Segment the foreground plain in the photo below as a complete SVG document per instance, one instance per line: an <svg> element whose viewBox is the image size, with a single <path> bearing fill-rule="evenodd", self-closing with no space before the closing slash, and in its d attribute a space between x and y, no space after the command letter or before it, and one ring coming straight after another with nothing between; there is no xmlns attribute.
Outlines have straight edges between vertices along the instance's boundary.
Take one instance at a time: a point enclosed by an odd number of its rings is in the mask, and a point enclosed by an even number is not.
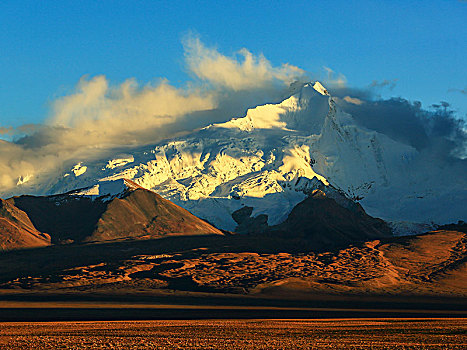
<svg viewBox="0 0 467 350"><path fill-rule="evenodd" d="M53 348L68 349L144 349L148 348L159 349L291 349L335 348L342 349L357 348L390 349L465 349L467 345L467 319L358 319L308 320L184 320L81 322L17 323L0 323L0 349L49 349Z"/></svg>

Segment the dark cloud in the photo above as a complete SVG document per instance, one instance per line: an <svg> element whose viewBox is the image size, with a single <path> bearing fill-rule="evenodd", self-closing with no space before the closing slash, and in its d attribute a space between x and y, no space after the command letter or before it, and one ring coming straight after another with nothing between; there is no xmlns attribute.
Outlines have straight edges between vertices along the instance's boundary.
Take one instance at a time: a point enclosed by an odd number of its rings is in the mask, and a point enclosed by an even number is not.
<svg viewBox="0 0 467 350"><path fill-rule="evenodd" d="M392 90L395 88L398 79L388 80L386 79L380 82L374 79L370 85L370 88L389 88L387 89Z"/></svg>
<svg viewBox="0 0 467 350"><path fill-rule="evenodd" d="M450 109L449 103L442 101L438 104L432 106L429 110L423 109L421 103L417 101L412 102L401 97L386 99L376 98L373 92L369 90L346 88L332 90L333 95L339 97L337 101L341 108L353 116L357 123L369 129L382 133L395 140L410 145L420 151L429 151L438 156L448 159L452 157L467 157L467 136L465 122L457 117L454 111ZM354 99L362 100L361 104L350 103ZM350 96L351 98L344 98Z"/></svg>

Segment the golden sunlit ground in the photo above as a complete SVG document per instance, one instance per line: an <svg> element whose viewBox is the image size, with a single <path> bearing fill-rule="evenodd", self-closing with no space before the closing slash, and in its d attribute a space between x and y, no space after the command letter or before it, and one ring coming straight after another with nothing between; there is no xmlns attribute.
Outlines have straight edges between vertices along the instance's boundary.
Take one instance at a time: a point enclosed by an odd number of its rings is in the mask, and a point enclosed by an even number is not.
<svg viewBox="0 0 467 350"><path fill-rule="evenodd" d="M336 319L334 320L201 320L81 322L13 323L0 323L0 349L148 349L311 349L315 348L344 349L364 348L369 349L467 349L467 319Z"/></svg>

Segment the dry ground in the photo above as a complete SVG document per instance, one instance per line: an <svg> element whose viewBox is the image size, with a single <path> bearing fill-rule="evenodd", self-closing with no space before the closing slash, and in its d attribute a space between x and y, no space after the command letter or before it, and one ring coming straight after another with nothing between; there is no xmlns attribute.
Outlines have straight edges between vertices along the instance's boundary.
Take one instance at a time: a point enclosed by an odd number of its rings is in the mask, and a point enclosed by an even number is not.
<svg viewBox="0 0 467 350"><path fill-rule="evenodd" d="M0 323L0 349L133 349L295 349L319 349L323 348L342 349L467 349L467 319L337 319L335 320L221 320L137 321L24 323Z"/></svg>
<svg viewBox="0 0 467 350"><path fill-rule="evenodd" d="M144 252L133 244L126 247L129 252L101 245L93 264L79 264L85 261L81 255L76 257L74 266L63 268L72 259L65 255L53 259L47 255L43 260L33 259L38 262L32 267L27 264L30 256L16 257L15 252L0 258L0 265L4 263L5 271L0 271L0 288L8 290L74 290L80 292L102 290L112 293L119 289L132 290L173 290L260 295L272 295L279 297L320 293L341 293L467 296L467 233L453 231L438 231L430 234L409 237L393 238L389 242L373 241L328 252L262 252L257 249L239 247L235 237L217 242L217 246L193 248L185 250L165 251L158 246L159 241L147 242ZM115 256L98 258L99 254L113 250ZM86 248L93 249L97 247L82 247L83 254ZM224 247L227 242L234 246ZM37 270L33 271L34 266L38 266Z"/></svg>

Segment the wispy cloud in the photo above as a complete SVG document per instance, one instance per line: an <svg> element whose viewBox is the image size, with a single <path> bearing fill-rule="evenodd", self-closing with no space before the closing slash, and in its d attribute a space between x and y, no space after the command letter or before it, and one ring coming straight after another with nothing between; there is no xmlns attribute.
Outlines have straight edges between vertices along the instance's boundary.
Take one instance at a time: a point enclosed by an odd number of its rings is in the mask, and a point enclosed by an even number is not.
<svg viewBox="0 0 467 350"><path fill-rule="evenodd" d="M352 104L359 105L363 104L364 102L364 101L358 98L347 96L346 96L342 99L345 101Z"/></svg>
<svg viewBox="0 0 467 350"><path fill-rule="evenodd" d="M447 91L449 92L460 92L462 94L467 95L467 87L463 89L452 88Z"/></svg>
<svg viewBox="0 0 467 350"><path fill-rule="evenodd" d="M397 83L398 79L394 79L390 80L385 79L382 81L373 80L371 84L370 83L370 88L388 88L389 90L393 90L395 87Z"/></svg>
<svg viewBox="0 0 467 350"><path fill-rule="evenodd" d="M331 88L333 87L338 88L344 88L347 84L347 78L341 73L336 73L335 71L328 67L324 66L323 69L326 71L327 75L325 79L325 84Z"/></svg>

